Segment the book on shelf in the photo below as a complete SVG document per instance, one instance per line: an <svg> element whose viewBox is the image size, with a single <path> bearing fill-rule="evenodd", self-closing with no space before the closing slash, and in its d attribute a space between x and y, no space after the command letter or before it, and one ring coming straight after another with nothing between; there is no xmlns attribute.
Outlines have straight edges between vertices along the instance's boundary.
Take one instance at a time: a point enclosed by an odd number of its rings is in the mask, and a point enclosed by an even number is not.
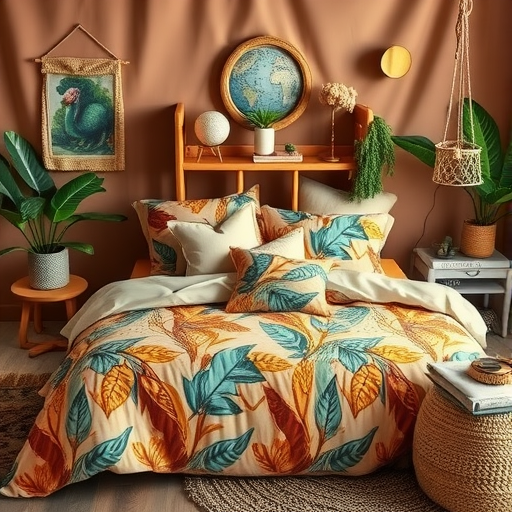
<svg viewBox="0 0 512 512"><path fill-rule="evenodd" d="M476 415L508 412L512 412L512 384L498 385L484 384L474 379L466 373L471 361L449 361L438 363L427 363L428 375L431 380L441 388L446 393L455 399L470 412Z"/></svg>
<svg viewBox="0 0 512 512"><path fill-rule="evenodd" d="M276 151L269 155L261 155L253 154L253 161L256 163L260 163L269 162L267 163L276 162L303 162L303 154L295 152L293 153L289 153L285 151Z"/></svg>

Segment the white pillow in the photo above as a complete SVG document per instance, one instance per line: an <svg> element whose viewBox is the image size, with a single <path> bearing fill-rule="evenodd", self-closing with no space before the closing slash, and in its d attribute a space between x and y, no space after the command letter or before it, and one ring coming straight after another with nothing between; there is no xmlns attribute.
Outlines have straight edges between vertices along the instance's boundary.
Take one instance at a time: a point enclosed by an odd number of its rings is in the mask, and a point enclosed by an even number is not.
<svg viewBox="0 0 512 512"><path fill-rule="evenodd" d="M393 193L383 192L370 199L359 200L351 200L348 192L340 190L334 188L303 176L300 176L299 195L299 202L298 206L300 211L306 212L319 215L344 214L368 214L389 213L389 212L397 200L397 196Z"/></svg>
<svg viewBox="0 0 512 512"><path fill-rule="evenodd" d="M172 220L167 222L167 226L180 243L187 265L186 276L207 274L235 272L235 268L230 256L230 246L236 246L245 249L251 249L260 245L254 203L250 202L215 227L205 223L177 221Z"/></svg>
<svg viewBox="0 0 512 512"><path fill-rule="evenodd" d="M302 260L306 259L305 254L304 229L302 226L284 235L281 237L253 249L252 252L263 253L280 256L289 259L295 259Z"/></svg>

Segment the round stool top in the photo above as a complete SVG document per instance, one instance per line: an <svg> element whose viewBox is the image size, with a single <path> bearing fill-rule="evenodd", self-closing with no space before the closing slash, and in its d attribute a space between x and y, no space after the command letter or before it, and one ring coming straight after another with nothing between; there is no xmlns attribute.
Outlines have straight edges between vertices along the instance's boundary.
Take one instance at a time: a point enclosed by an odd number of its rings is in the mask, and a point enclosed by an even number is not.
<svg viewBox="0 0 512 512"><path fill-rule="evenodd" d="M70 275L69 283L65 286L57 289L43 290L37 290L30 287L28 275L25 277L18 280L11 285L11 292L27 301L40 302L57 302L75 298L86 290L88 286L88 282L82 277L74 275Z"/></svg>

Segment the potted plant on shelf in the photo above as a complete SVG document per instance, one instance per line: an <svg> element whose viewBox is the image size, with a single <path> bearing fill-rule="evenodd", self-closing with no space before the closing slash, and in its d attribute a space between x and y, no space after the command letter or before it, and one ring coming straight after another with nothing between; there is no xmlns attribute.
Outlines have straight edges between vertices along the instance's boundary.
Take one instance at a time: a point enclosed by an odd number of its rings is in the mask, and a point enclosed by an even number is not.
<svg viewBox="0 0 512 512"><path fill-rule="evenodd" d="M471 198L475 217L464 221L460 243L460 251L471 257L487 257L493 254L495 242L496 223L503 217L512 212L502 211L503 206L512 202L512 135L509 140L507 148L503 152L498 126L490 114L476 101L465 98L463 106L463 132L466 140L473 140L471 132L471 113L472 113L474 132L474 142L481 147L480 166L483 184L464 188ZM435 144L429 139L423 136L392 136L393 143L410 153L429 166L434 168L435 162Z"/></svg>
<svg viewBox="0 0 512 512"><path fill-rule="evenodd" d="M28 243L28 247L15 246L0 250L0 256L18 250L27 251L29 259L29 282L32 287L38 289L60 288L69 282L68 247L90 254L94 253L93 247L87 243L63 241L64 236L70 226L80 221L126 221L125 215L94 213L76 213L76 209L84 199L96 193L106 191L101 185L104 179L91 172L82 173L57 189L55 184L48 171L41 163L34 149L28 141L13 131L6 131L4 135L4 140L11 162L0 154L0 215L20 231ZM23 193L11 171L15 171L29 188L29 193Z"/></svg>
<svg viewBox="0 0 512 512"><path fill-rule="evenodd" d="M282 119L283 116L281 112L263 109L256 109L244 113L244 116L248 123L254 130L254 153L258 155L269 155L274 153L275 141L275 132L273 125L277 122Z"/></svg>

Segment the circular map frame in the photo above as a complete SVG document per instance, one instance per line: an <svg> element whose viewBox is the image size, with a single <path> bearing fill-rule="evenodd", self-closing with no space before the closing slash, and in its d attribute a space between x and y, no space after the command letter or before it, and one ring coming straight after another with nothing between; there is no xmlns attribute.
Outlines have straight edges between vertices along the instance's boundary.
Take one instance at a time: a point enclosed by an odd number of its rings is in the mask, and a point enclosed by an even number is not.
<svg viewBox="0 0 512 512"><path fill-rule="evenodd" d="M261 36L249 40L239 45L232 53L227 60L222 71L221 78L221 94L222 100L231 117L238 123L246 128L251 127L244 115L243 107L235 101L230 90L231 77L236 66L245 55L256 50L267 48L271 48L273 52L277 52L280 58L290 61L290 67L297 68L301 76L301 89L297 95L293 109L284 117L271 126L276 130L283 129L299 118L306 108L310 97L312 84L311 71L306 61L300 52L291 44L281 39L271 36Z"/></svg>

